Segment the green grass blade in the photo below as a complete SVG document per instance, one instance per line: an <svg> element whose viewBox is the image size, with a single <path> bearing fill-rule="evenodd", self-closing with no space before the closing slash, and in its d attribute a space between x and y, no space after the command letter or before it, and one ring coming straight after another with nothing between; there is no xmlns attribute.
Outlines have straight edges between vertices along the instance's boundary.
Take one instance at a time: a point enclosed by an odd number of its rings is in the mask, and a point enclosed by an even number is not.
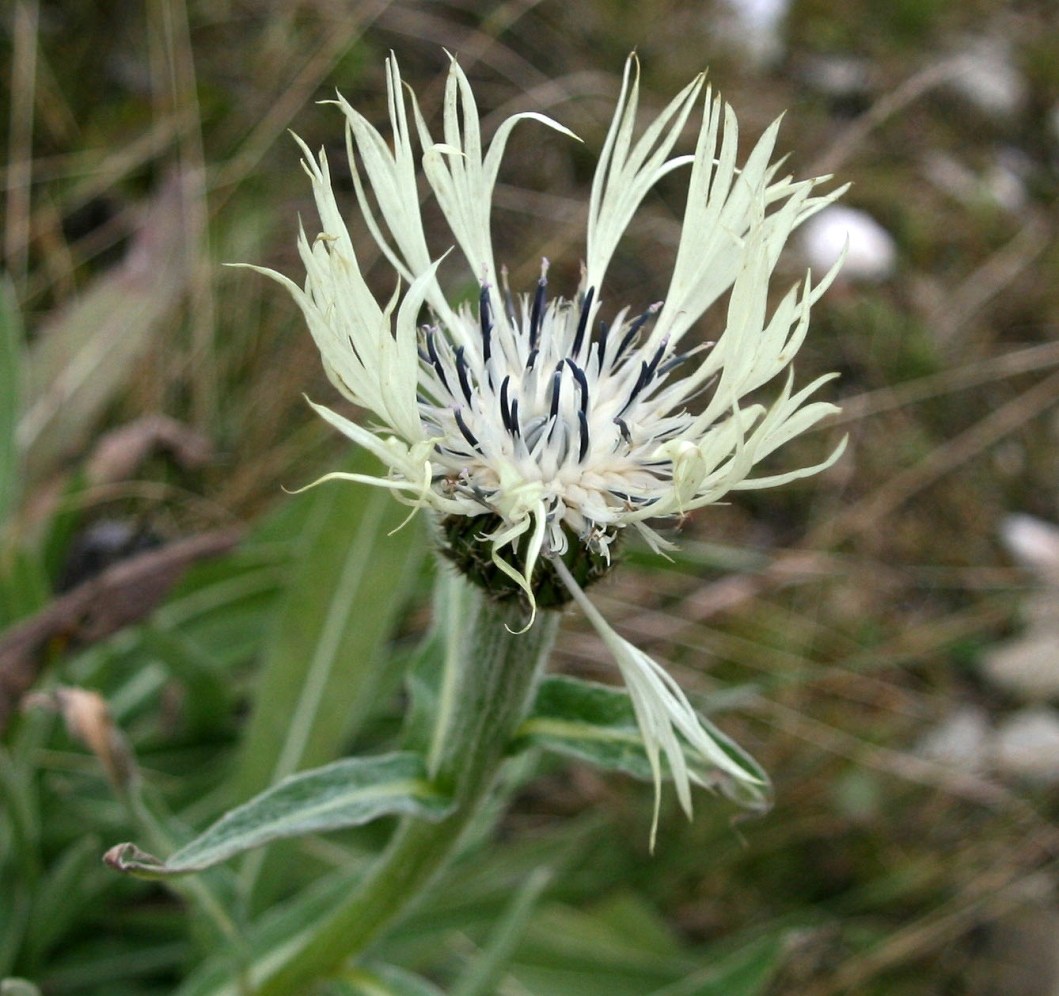
<svg viewBox="0 0 1059 996"><path fill-rule="evenodd" d="M269 637L243 750L234 781L235 798L244 800L297 770L325 763L339 756L360 721L371 711L385 670L385 646L426 547L415 521L390 536L408 512L387 494L362 488L332 484L320 487L294 500L312 503L288 585Z"/></svg>
<svg viewBox="0 0 1059 996"><path fill-rule="evenodd" d="M478 958L473 961L450 989L450 996L489 996L497 991L507 965L515 951L544 891L553 876L548 869L542 868L536 870L518 890L493 931L486 946Z"/></svg>

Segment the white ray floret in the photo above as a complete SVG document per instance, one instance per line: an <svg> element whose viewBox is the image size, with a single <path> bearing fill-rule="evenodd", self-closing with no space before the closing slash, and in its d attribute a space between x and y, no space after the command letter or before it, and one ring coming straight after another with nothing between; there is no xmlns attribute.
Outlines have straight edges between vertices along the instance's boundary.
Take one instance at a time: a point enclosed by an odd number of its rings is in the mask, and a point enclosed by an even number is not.
<svg viewBox="0 0 1059 996"><path fill-rule="evenodd" d="M474 519L488 558L536 610L540 572L547 568L578 602L613 653L630 693L657 787L664 757L682 806L690 813L690 785L705 781L688 755L729 781L760 787L761 779L724 751L668 673L609 628L563 560L575 544L606 564L612 542L630 526L657 550L668 545L647 522L716 503L732 490L772 487L818 472L839 458L841 445L818 465L755 476L762 459L837 409L812 397L829 376L795 391L791 363L808 330L810 309L834 277L834 269L815 284L808 275L768 312L768 284L791 231L843 192L814 193L823 178L793 181L772 160L779 122L769 127L740 168L737 164L738 133L734 114L697 77L637 136L638 64L630 58L591 189L583 282L571 299L547 297L547 260L534 293L513 298L494 258L490 228L492 195L507 140L515 125L525 121L577 137L542 113L521 113L505 120L484 149L473 90L454 58L445 88L442 141L435 141L392 56L386 64L392 144L341 96L336 102L346 118L348 155L359 205L371 234L403 285L383 307L369 293L332 188L327 159L302 147L321 222L320 235L298 237L306 284L263 270L286 286L303 312L333 385L351 402L372 412L378 424L369 429L319 405L312 406L334 427L380 458L384 476L328 474L384 487L411 505L431 509L441 522ZM642 201L664 175L689 171L687 203L671 281L665 300L639 308L612 308L602 289L610 260ZM451 304L437 276L440 255L432 254L424 227L414 144L419 144L421 169L480 294L475 304ZM709 346L682 347L683 336L727 293L727 318ZM671 154L699 103L702 116L693 154ZM768 404L744 400L781 376L781 387ZM687 405L697 396L704 399L695 413Z"/></svg>

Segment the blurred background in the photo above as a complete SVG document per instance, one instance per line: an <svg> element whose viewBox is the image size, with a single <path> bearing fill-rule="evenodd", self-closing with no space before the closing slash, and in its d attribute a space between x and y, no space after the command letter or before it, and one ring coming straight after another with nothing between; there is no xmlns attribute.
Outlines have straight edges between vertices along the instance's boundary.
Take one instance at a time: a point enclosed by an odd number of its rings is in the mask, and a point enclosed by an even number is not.
<svg viewBox="0 0 1059 996"><path fill-rule="evenodd" d="M657 110L701 68L738 113L744 150L785 110L779 147L796 177L827 173L854 184L841 206L798 232L773 289L823 269L850 233L845 274L819 305L795 369L801 382L835 369L842 414L772 458L776 468L815 462L848 433L850 450L827 474L696 513L683 524L672 563L627 546L622 569L593 593L609 619L661 661L773 775L777 804L767 816L746 820L703 795L691 824L667 798L655 855L648 855L651 787L569 763L524 756L511 774L515 800L495 839L484 837L380 953L447 992L590 996L1058 993L1059 579L1059 250L1055 242L1059 138L1059 20L1052 0L800 0L423 2L368 0L87 3L14 0L2 13L3 283L0 313L0 975L24 975L50 994L191 994L224 942L162 886L119 878L98 860L109 845L153 833L174 845L287 770L394 743L405 707L400 677L428 623L432 570L421 522L387 537L404 516L394 502L350 486L285 495L322 472L356 460L302 399L336 402L293 302L270 281L226 262L266 264L301 279L294 243L299 216L313 234L317 218L289 129L328 152L364 268L384 297L393 280L356 214L339 112L325 103L338 90L378 126L387 121L383 61L391 49L434 123L451 50L473 81L487 133L513 111L547 112L584 138L583 146L528 123L515 130L496 193L494 244L516 290L530 288L546 255L555 293L573 292L583 249L588 187L630 50L640 54L644 109ZM642 208L609 273L609 305L641 307L665 294L683 206L674 177ZM360 867L385 836L386 824L274 850L240 914L249 922L337 871ZM553 666L594 680L615 680L597 638L571 613ZM78 601L89 577L109 578L104 600Z"/></svg>

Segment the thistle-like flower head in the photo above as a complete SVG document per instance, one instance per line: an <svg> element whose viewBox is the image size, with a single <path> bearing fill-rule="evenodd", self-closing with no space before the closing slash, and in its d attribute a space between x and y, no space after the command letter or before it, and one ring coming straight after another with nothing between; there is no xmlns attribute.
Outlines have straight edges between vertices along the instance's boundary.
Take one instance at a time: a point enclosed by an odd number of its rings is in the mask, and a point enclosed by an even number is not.
<svg viewBox="0 0 1059 996"><path fill-rule="evenodd" d="M470 82L453 58L445 90L443 139L434 139L392 56L387 65L391 143L342 97L349 160L361 212L378 246L404 284L383 307L368 290L332 189L327 159L302 146L321 221L321 234L298 239L307 274L304 288L266 270L288 287L303 312L331 380L345 397L373 414L378 424L370 429L316 404L324 419L382 460L384 476L334 475L392 489L400 500L434 511L442 548L470 578L498 597L523 597L531 612L575 599L601 633L623 673L658 784L664 752L681 802L689 813L691 782L754 788L761 780L720 746L668 673L609 628L582 589L608 568L613 541L631 527L657 550L669 545L648 523L714 504L731 491L770 487L815 473L838 458L841 447L820 464L755 477L758 462L836 409L811 398L828 376L795 390L791 363L808 330L810 309L834 274L813 285L809 275L768 311L769 280L791 230L843 192L813 193L822 178L794 181L771 162L779 122L767 129L742 166L738 166L735 114L695 78L637 135L638 65L631 57L591 189L581 285L567 297L549 295L546 260L532 293L513 295L493 256L490 223L492 193L507 140L514 125L526 120L577 137L545 114L521 113L502 122L485 150ZM674 170L689 173L683 227L665 300L633 306L613 299L604 279L615 249L647 192ZM415 144L427 182L480 293L473 302L452 305L441 286L422 219ZM727 292L727 317L708 345L685 345L686 332ZM700 99L702 112L693 154L671 154ZM772 381L780 381L771 404L743 400ZM715 773L710 779L686 763L687 748Z"/></svg>

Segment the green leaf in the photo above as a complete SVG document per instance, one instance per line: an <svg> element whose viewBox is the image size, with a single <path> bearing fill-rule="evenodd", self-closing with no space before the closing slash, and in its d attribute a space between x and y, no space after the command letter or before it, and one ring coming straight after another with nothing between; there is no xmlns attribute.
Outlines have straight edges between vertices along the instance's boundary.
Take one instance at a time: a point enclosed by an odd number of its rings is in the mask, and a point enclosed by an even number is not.
<svg viewBox="0 0 1059 996"><path fill-rule="evenodd" d="M707 966L671 985L655 991L651 996L761 996L768 991L771 983L782 963L788 947L789 932L779 931L749 941L730 952L714 954L706 959Z"/></svg>
<svg viewBox="0 0 1059 996"><path fill-rule="evenodd" d="M0 557L0 630L32 614L45 606L51 597L51 589L44 563L37 550L27 546L12 546L5 557Z"/></svg>
<svg viewBox="0 0 1059 996"><path fill-rule="evenodd" d="M91 876L99 867L99 839L94 836L85 836L76 840L58 856L42 876L33 898L34 905L26 938L27 955L31 964L47 964L47 955L60 945L65 931L74 929L91 895Z"/></svg>
<svg viewBox="0 0 1059 996"><path fill-rule="evenodd" d="M313 932L317 923L324 921L334 908L364 874L364 866L356 862L350 862L324 876L288 900L271 906L249 929L244 945L234 946L216 945L210 952L208 959L197 967L176 991L176 996L243 996L246 988L239 985L240 976L253 984L255 980L266 978L277 952Z"/></svg>
<svg viewBox="0 0 1059 996"><path fill-rule="evenodd" d="M629 695L625 690L564 676L552 676L542 682L532 712L518 731L515 747L536 746L610 770L620 771L643 781L652 781L653 777ZM768 777L758 764L737 745L703 718L702 723L721 748L740 765L762 781L761 787L744 784L705 764L697 752L685 751L689 768L698 776L741 804L754 808L766 808L768 804Z"/></svg>
<svg viewBox="0 0 1059 996"><path fill-rule="evenodd" d="M573 992L581 996L645 996L686 976L695 970L696 962L690 952L681 950L669 927L647 908L646 899L620 896L607 900L595 909L578 909L563 905L549 905L540 910L526 934L509 969L513 989L530 992L537 996L564 996ZM605 907L616 901L623 907L616 916L610 915ZM631 913L629 906L645 907L638 915Z"/></svg>
<svg viewBox="0 0 1059 996"><path fill-rule="evenodd" d="M346 973L341 982L332 983L324 992L324 996L444 996L443 991L427 979L391 965L373 964L368 966L350 968Z"/></svg>
<svg viewBox="0 0 1059 996"><path fill-rule="evenodd" d="M348 744L366 718L388 699L402 676L391 667L389 647L405 599L428 548L416 520L400 528L409 511L388 494L375 489L331 482L292 499L290 513L298 512L302 524L290 536L297 541L283 591L266 630L265 650L249 723L231 787L236 801L248 798L296 771L324 764L348 751ZM302 866L282 853L254 854L241 873L253 907L262 910L275 895L289 887ZM371 456L360 452L343 468L365 473L374 469Z"/></svg>
<svg viewBox="0 0 1059 996"><path fill-rule="evenodd" d="M16 429L21 399L21 379L23 363L23 330L13 285L5 274L0 280L0 525L4 522L17 498L19 475L19 459L16 438Z"/></svg>
<svg viewBox="0 0 1059 996"><path fill-rule="evenodd" d="M357 727L377 704L388 673L386 648L410 583L428 548L415 521L394 533L408 512L387 493L353 485L327 484L293 500L308 507L285 593L275 610L250 721L233 787L236 798L247 798L297 770L325 763L340 755ZM353 469L368 472L368 458L361 454Z"/></svg>
<svg viewBox="0 0 1059 996"><path fill-rule="evenodd" d="M497 923L484 949L465 969L450 988L450 996L485 996L497 992L507 966L542 896L552 877L551 869L543 868L535 870L515 893L510 903Z"/></svg>
<svg viewBox="0 0 1059 996"><path fill-rule="evenodd" d="M418 754L400 753L371 758L350 758L294 775L222 817L198 837L163 862L130 843L116 845L104 858L114 869L148 878L158 878L204 870L240 853L276 840L361 825L383 815L402 814L437 822L451 812L453 804L428 781L423 760Z"/></svg>

